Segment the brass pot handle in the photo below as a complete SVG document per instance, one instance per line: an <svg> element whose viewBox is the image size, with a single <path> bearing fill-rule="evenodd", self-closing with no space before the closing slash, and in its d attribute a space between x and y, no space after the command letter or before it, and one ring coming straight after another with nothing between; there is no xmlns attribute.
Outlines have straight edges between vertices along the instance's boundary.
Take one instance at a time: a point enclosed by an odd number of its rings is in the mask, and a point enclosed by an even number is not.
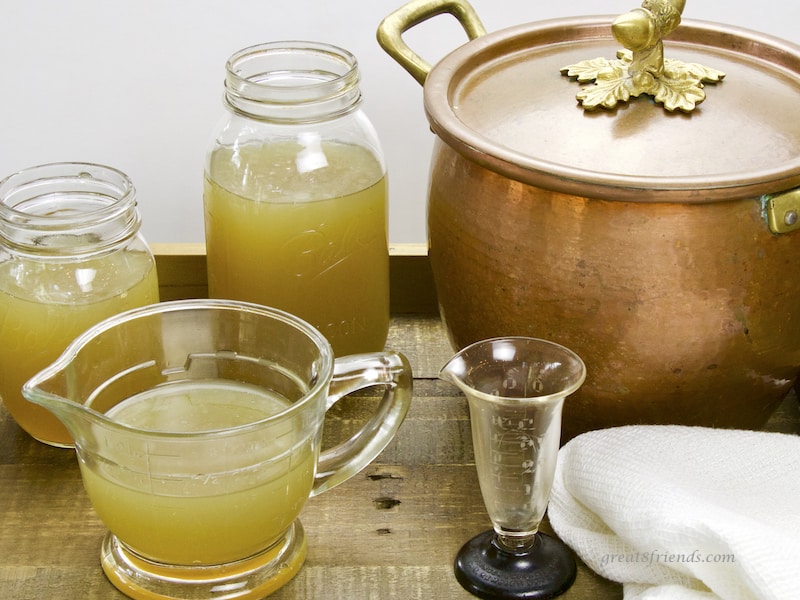
<svg viewBox="0 0 800 600"><path fill-rule="evenodd" d="M377 31L377 39L382 48L423 86L432 67L403 41L402 34L411 28L435 16L442 14L450 14L457 19L471 40L486 34L484 27L472 6L465 0L413 0L386 17L381 23Z"/></svg>

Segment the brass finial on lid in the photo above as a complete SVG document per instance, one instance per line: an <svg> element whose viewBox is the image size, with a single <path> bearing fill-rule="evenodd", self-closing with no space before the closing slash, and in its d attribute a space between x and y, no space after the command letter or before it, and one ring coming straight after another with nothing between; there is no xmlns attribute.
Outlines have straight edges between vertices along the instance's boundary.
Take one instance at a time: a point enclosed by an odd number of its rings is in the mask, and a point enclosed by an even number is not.
<svg viewBox="0 0 800 600"><path fill-rule="evenodd" d="M694 63L687 63L677 60L664 58L663 38L670 34L680 23L686 0L644 0L640 8L636 8L618 17L612 24L612 32L616 40L627 49L618 51L616 60L601 58L579 62L562 68L562 73L582 83L594 81L594 85L583 87L577 96L585 110L591 110L601 107L612 109L620 102L627 102L630 98L646 94L651 96L669 111L691 112L697 104L705 100L704 83L716 83L726 76L723 72Z"/></svg>

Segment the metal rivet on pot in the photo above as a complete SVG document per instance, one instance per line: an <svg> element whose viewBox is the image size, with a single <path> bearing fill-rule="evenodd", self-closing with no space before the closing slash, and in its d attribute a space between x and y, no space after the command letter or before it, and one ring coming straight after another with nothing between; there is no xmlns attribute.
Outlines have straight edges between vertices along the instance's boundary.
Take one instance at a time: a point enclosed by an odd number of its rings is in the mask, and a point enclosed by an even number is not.
<svg viewBox="0 0 800 600"><path fill-rule="evenodd" d="M796 210L790 210L785 213L784 219L785 225L791 226L795 225L798 221L798 214Z"/></svg>

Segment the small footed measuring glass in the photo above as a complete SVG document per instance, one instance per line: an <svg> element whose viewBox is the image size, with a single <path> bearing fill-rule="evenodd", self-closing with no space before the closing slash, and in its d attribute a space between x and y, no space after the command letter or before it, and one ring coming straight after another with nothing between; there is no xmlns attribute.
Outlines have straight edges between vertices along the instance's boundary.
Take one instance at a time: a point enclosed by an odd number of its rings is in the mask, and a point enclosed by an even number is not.
<svg viewBox="0 0 800 600"><path fill-rule="evenodd" d="M468 541L458 553L455 563L456 578L463 587L478 597L489 599L551 599L569 589L576 576L575 561L569 549L559 540L538 531L548 503L559 449L563 400L581 386L587 373L583 361L571 350L549 341L525 337L505 337L478 342L457 353L442 369L439 377L459 387L468 399L476 465L481 493L494 528Z"/></svg>

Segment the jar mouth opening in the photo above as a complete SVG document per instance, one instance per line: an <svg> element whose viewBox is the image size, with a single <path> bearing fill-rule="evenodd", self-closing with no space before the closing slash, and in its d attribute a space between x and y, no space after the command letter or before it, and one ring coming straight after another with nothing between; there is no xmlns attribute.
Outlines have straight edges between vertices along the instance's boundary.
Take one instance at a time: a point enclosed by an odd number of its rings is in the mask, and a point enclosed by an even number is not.
<svg viewBox="0 0 800 600"><path fill-rule="evenodd" d="M358 63L354 55L345 49L325 43L300 41L283 41L258 44L242 49L231 56L226 65L229 85L241 82L278 90L290 88L295 90L304 88L311 90L336 82L345 82L358 77Z"/></svg>
<svg viewBox="0 0 800 600"><path fill-rule="evenodd" d="M353 109L360 101L359 82L360 78L357 60L353 54L339 47L324 43L300 41L281 41L255 45L242 49L231 56L226 64L225 101L233 109L251 116L273 120L309 118L339 114ZM300 116L285 114L283 110L298 110L308 111Z"/></svg>
<svg viewBox="0 0 800 600"><path fill-rule="evenodd" d="M71 193L67 195L63 193L55 192L24 200L14 207L2 206L7 210L0 211L0 219L19 228L53 232L73 229L80 226L99 224L119 218L130 210L130 206L124 202L108 196Z"/></svg>
<svg viewBox="0 0 800 600"><path fill-rule="evenodd" d="M40 252L52 252L67 251L75 254L112 245L133 235L138 229L140 221L133 184L127 175L116 169L99 164L70 162L40 165L17 172L0 181L0 237L9 245L19 249L34 249Z"/></svg>
<svg viewBox="0 0 800 600"><path fill-rule="evenodd" d="M70 226L76 223L96 222L111 218L135 205L135 190L128 176L114 168L92 163L52 163L29 168L13 174L0 181L0 220L11 222L17 225L27 224L37 227L47 227Z"/></svg>

